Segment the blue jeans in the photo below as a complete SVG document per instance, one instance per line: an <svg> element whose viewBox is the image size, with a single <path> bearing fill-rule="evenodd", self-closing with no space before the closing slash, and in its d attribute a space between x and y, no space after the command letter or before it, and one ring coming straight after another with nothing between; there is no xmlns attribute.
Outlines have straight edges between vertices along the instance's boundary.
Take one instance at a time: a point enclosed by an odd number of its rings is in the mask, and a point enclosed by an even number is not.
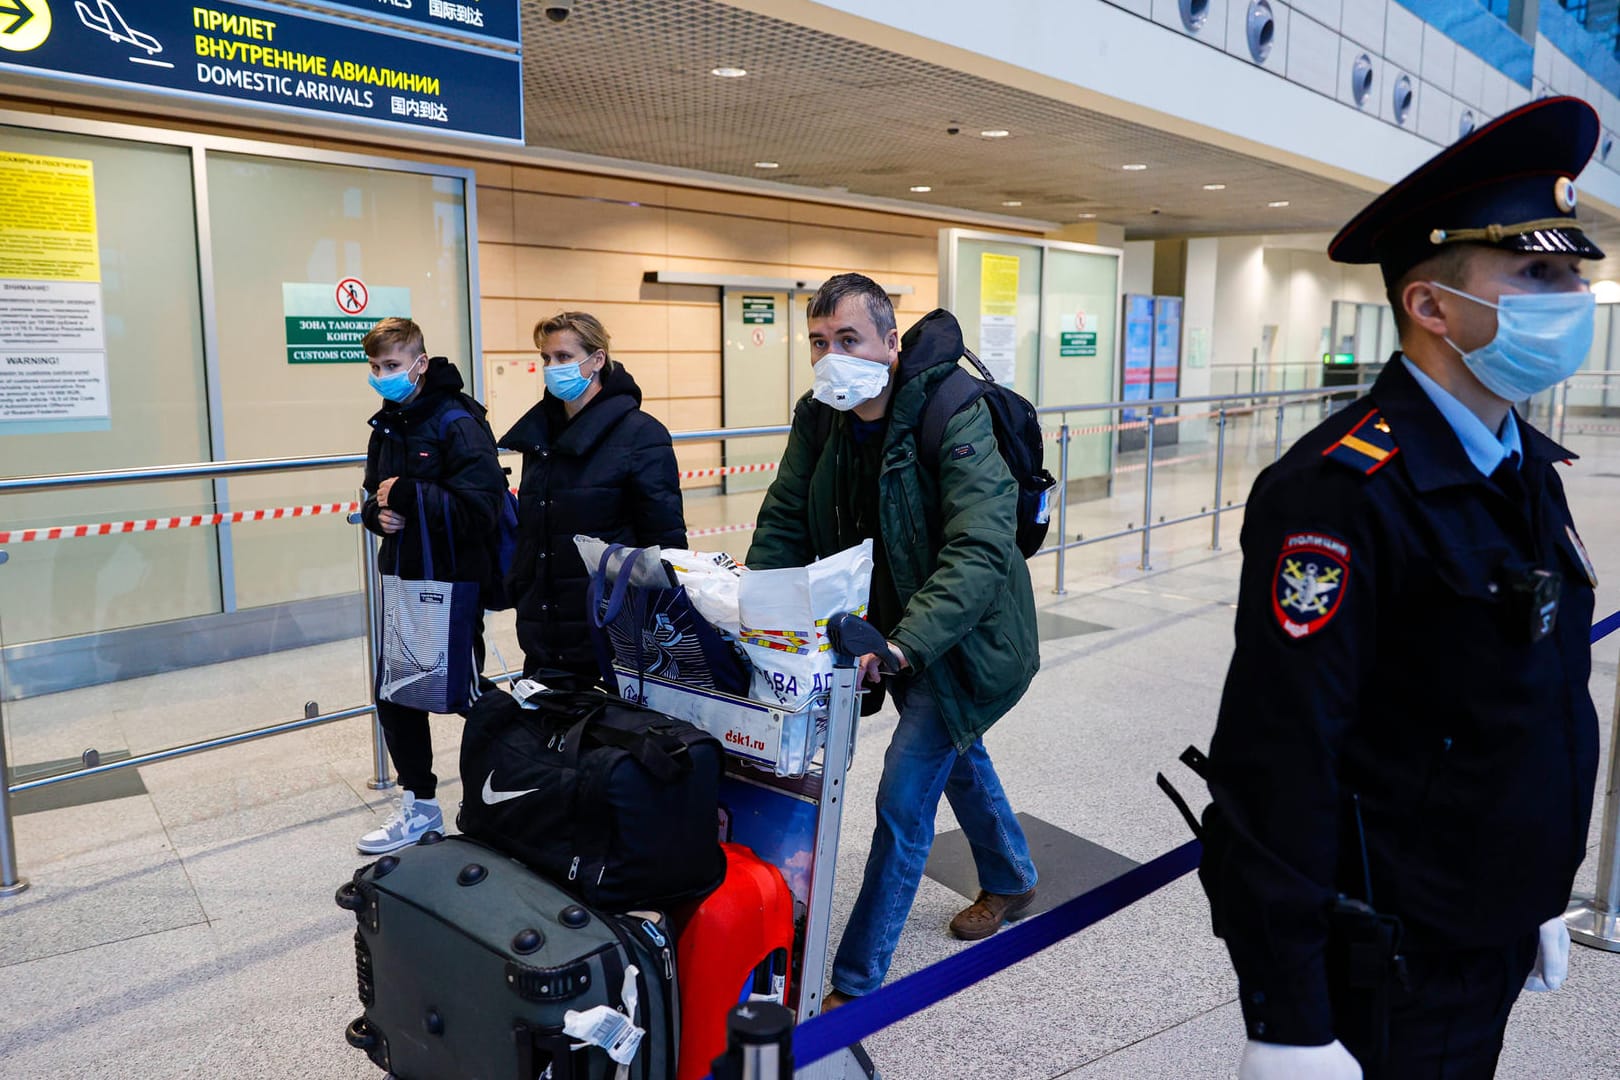
<svg viewBox="0 0 1620 1080"><path fill-rule="evenodd" d="M1038 878L1024 836L981 740L964 753L957 752L928 689L901 678L890 682L900 719L886 753L877 798L877 821L860 891L834 961L831 982L842 993L855 997L875 991L883 982L917 890L935 834L935 818L941 793L945 794L969 842L982 890L1010 896L1032 889Z"/></svg>

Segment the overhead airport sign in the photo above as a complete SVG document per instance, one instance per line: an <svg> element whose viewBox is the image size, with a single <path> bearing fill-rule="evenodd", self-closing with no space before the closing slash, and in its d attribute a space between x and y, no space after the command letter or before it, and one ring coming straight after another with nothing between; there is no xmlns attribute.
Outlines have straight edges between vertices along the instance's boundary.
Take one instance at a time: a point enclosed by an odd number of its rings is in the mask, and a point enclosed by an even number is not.
<svg viewBox="0 0 1620 1080"><path fill-rule="evenodd" d="M325 17L246 3L188 4L155 0L0 0L0 68L242 103L255 107L311 112L363 121L522 142L521 61L514 55Z"/></svg>
<svg viewBox="0 0 1620 1080"><path fill-rule="evenodd" d="M377 18L460 35L488 39L515 47L520 45L519 0L306 0L310 5L360 13Z"/></svg>

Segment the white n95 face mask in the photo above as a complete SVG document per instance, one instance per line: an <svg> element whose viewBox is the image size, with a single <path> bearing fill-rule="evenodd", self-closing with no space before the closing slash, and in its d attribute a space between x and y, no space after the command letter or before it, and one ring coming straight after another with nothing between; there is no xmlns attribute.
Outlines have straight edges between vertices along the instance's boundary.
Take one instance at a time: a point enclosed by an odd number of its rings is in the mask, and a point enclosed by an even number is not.
<svg viewBox="0 0 1620 1080"><path fill-rule="evenodd" d="M890 372L887 364L828 351L813 364L814 385L812 397L840 411L847 411L873 399L881 393L889 382Z"/></svg>
<svg viewBox="0 0 1620 1080"><path fill-rule="evenodd" d="M1524 401L1566 380L1580 368L1592 347L1595 325L1595 296L1589 292L1565 292L1542 294L1504 294L1496 304L1437 282L1429 284L1498 311L1498 328L1494 339L1479 348L1466 353L1447 337L1447 341L1461 356L1466 367L1488 391L1509 402Z"/></svg>

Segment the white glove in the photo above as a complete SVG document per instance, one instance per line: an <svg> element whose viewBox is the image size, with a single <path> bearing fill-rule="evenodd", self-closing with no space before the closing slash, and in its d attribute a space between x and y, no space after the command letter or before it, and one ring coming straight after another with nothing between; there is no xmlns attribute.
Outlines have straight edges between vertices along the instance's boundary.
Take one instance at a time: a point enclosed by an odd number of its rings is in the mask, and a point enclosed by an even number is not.
<svg viewBox="0 0 1620 1080"><path fill-rule="evenodd" d="M1535 964L1525 982L1525 991L1546 992L1558 990L1567 977L1570 948L1570 936L1566 925L1561 917L1555 917L1542 924L1539 929L1538 953Z"/></svg>
<svg viewBox="0 0 1620 1080"><path fill-rule="evenodd" d="M1360 1064L1338 1040L1319 1046L1300 1046L1251 1041L1246 1043L1238 1074L1238 1080L1362 1080L1363 1073Z"/></svg>

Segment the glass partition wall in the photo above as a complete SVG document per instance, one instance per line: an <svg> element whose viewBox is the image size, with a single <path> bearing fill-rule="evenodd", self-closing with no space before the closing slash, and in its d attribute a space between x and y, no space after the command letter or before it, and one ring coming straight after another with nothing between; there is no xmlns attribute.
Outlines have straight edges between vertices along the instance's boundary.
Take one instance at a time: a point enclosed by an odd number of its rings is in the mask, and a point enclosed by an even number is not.
<svg viewBox="0 0 1620 1080"><path fill-rule="evenodd" d="M348 519L362 477L359 465L156 482L18 487L16 478L260 459L363 454L378 398L368 387L359 336L382 315L408 315L423 326L429 351L457 363L471 393L481 393L473 177L470 170L24 113L0 112L0 189L35 191L61 210L0 229L0 585L0 706L13 784L210 739L367 703L358 530Z"/></svg>

